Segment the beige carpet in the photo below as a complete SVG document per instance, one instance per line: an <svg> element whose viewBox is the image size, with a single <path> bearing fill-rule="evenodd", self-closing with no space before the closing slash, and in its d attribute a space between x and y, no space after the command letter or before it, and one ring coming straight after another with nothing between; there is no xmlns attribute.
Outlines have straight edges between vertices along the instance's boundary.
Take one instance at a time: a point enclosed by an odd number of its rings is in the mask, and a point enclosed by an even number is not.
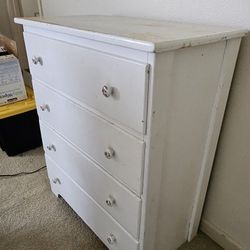
<svg viewBox="0 0 250 250"><path fill-rule="evenodd" d="M16 177L0 177L0 250L84 250L101 250L106 248L94 234L62 199L57 199L50 189L46 169L44 169L39 172L34 174ZM18 172L35 170L45 165L42 148L27 152L22 155L14 157L8 157L0 148L0 174L13 174ZM217 250L221 249L207 237L201 234L192 242L181 247L180 250Z"/></svg>

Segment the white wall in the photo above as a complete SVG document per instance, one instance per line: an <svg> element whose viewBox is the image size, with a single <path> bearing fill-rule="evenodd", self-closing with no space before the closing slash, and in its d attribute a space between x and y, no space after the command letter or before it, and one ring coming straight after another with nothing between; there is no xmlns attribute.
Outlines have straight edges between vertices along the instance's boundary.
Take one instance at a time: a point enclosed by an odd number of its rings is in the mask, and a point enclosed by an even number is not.
<svg viewBox="0 0 250 250"><path fill-rule="evenodd" d="M0 33L12 39L14 39L11 28L11 25L7 8L7 1L10 1L8 0L0 0ZM21 6L24 16L34 16L34 12L38 12L38 7L37 0L20 0L21 4L20 6Z"/></svg>
<svg viewBox="0 0 250 250"><path fill-rule="evenodd" d="M246 250L250 250L250 38L245 38L242 45L224 122L211 181L203 216L203 228L206 229L206 225L210 225L208 232L226 246L225 239L229 239L232 243L236 243L231 249L235 249L237 243ZM147 0L128 0L124 1L112 0L71 0L70 2L66 0L42 0L45 15L101 14L125 15L142 17L203 23L223 25L239 26L250 29L250 0Z"/></svg>
<svg viewBox="0 0 250 250"><path fill-rule="evenodd" d="M22 9L23 13L22 12L23 16L27 17L31 17L37 15L39 13L38 4L37 0L20 0L21 2Z"/></svg>
<svg viewBox="0 0 250 250"><path fill-rule="evenodd" d="M205 23L224 24L238 26L250 27L250 1L248 0L189 0L119 0L70 0L72 1L64 0L42 0L44 12L45 15L60 15L93 14L112 14L147 17L166 19L192 21Z"/></svg>
<svg viewBox="0 0 250 250"><path fill-rule="evenodd" d="M7 9L7 4L6 0L0 0L0 33L12 39L13 39L12 32L10 27L10 23L8 14Z"/></svg>

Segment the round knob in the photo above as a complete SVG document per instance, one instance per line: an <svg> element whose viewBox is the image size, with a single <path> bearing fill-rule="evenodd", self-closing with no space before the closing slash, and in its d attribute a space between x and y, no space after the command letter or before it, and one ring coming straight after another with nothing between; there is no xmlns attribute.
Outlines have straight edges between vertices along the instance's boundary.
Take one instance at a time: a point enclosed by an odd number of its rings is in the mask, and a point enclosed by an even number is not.
<svg viewBox="0 0 250 250"><path fill-rule="evenodd" d="M60 179L58 178L54 178L53 180L52 178L52 182L55 184L58 184L56 183L61 184Z"/></svg>
<svg viewBox="0 0 250 250"><path fill-rule="evenodd" d="M107 242L111 245L112 245L116 242L116 238L115 237L113 234L110 234L107 239Z"/></svg>
<svg viewBox="0 0 250 250"><path fill-rule="evenodd" d="M102 92L105 97L107 97L111 96L113 92L113 88L107 85L104 85L102 89Z"/></svg>
<svg viewBox="0 0 250 250"><path fill-rule="evenodd" d="M41 65L43 65L43 62L41 57L36 57L35 55L32 59L33 64L37 65L39 63Z"/></svg>
<svg viewBox="0 0 250 250"><path fill-rule="evenodd" d="M48 104L43 104L45 105L41 105L40 108L42 111L46 111L46 109L49 113L50 112L50 108Z"/></svg>
<svg viewBox="0 0 250 250"><path fill-rule="evenodd" d="M110 159L114 157L115 153L115 151L111 148L110 147L106 149L104 153L105 157L108 159Z"/></svg>
<svg viewBox="0 0 250 250"><path fill-rule="evenodd" d="M106 201L106 204L110 207L111 207L116 203L115 198L110 195Z"/></svg>
<svg viewBox="0 0 250 250"><path fill-rule="evenodd" d="M49 151L53 151L51 150L56 151L56 147L52 144L50 145L48 145L47 148Z"/></svg>

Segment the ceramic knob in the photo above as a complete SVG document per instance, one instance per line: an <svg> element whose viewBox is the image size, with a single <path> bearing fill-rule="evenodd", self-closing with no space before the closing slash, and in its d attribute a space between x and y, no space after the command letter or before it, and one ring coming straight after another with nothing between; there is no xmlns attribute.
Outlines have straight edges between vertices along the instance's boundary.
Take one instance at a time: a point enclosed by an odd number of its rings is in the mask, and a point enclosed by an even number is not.
<svg viewBox="0 0 250 250"><path fill-rule="evenodd" d="M108 243L111 245L113 245L116 241L116 239L114 235L112 234L110 234L107 239Z"/></svg>
<svg viewBox="0 0 250 250"><path fill-rule="evenodd" d="M49 151L53 151L51 150L56 151L56 147L52 144L50 145L48 145L47 148Z"/></svg>
<svg viewBox="0 0 250 250"><path fill-rule="evenodd" d="M113 92L113 88L107 85L104 85L102 89L102 92L105 97L107 97L111 96Z"/></svg>
<svg viewBox="0 0 250 250"><path fill-rule="evenodd" d="M36 57L35 55L32 59L33 64L37 65L39 63L41 65L43 65L43 62L41 57Z"/></svg>
<svg viewBox="0 0 250 250"><path fill-rule="evenodd" d="M110 147L106 149L104 153L105 157L108 159L114 158L112 157L115 155L115 151L111 148Z"/></svg>
<svg viewBox="0 0 250 250"><path fill-rule="evenodd" d="M51 180L53 181L52 182L55 184L59 183L60 185L61 183L59 178L55 178Z"/></svg>
<svg viewBox="0 0 250 250"><path fill-rule="evenodd" d="M50 112L50 108L48 104L43 104L45 105L41 105L40 108L42 111L46 111L46 109L49 113Z"/></svg>
<svg viewBox="0 0 250 250"><path fill-rule="evenodd" d="M113 196L112 198L111 194L106 201L106 204L110 207L112 207L116 202L114 198Z"/></svg>

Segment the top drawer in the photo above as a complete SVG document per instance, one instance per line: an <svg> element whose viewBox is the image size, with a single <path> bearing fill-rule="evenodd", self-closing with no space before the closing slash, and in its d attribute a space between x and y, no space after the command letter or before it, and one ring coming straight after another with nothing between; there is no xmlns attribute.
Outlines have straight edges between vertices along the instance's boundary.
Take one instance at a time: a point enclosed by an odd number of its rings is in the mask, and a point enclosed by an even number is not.
<svg viewBox="0 0 250 250"><path fill-rule="evenodd" d="M146 113L146 103L148 79L147 64L134 61L106 54L63 42L35 35L29 33L25 33L25 40L27 47L27 51L31 72L34 78L42 81L69 96L79 101L88 105L104 115L108 118L136 131L140 133L145 133Z"/></svg>

